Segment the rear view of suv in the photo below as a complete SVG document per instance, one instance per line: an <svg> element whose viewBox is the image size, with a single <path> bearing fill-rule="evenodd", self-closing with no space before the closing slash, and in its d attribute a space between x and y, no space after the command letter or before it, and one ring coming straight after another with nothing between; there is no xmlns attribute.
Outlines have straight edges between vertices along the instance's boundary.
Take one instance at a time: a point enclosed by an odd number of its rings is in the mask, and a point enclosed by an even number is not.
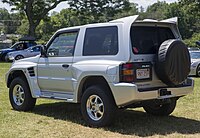
<svg viewBox="0 0 200 138"><path fill-rule="evenodd" d="M193 88L193 80L187 77L190 71L190 56L187 48L181 39L177 26L177 18L173 18L161 21L151 20L147 19L142 21L137 21L137 15L115 20L105 23L92 24L74 27L66 28L57 31L42 50L41 55L35 57L19 60L14 63L6 75L6 82L9 89L10 103L15 110L22 111L27 111L33 109L37 98L45 98L63 100L67 102L80 103L82 115L87 124L91 126L101 127L110 124L114 117L114 113L117 108L136 107L143 107L147 113L155 115L168 115L172 113L176 106L176 102L179 98L192 92Z"/></svg>

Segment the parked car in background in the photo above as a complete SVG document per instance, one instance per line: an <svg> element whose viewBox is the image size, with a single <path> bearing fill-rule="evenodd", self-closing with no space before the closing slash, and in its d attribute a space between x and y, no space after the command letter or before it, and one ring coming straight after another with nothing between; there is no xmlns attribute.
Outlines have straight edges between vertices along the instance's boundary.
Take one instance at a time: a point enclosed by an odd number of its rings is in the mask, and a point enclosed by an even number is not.
<svg viewBox="0 0 200 138"><path fill-rule="evenodd" d="M33 41L26 41L28 42L22 41L24 42L18 42L13 45L9 48L3 49L0 50L0 61L5 61L6 59L5 60L6 55L10 52L22 50L26 49L33 46L37 45L37 43Z"/></svg>
<svg viewBox="0 0 200 138"><path fill-rule="evenodd" d="M191 51L195 51L200 50L198 47L188 47L188 50Z"/></svg>
<svg viewBox="0 0 200 138"><path fill-rule="evenodd" d="M194 75L198 77L200 77L200 51L198 50L194 51L190 51L191 63L191 68L190 75Z"/></svg>
<svg viewBox="0 0 200 138"><path fill-rule="evenodd" d="M9 52L6 56L5 58L7 62L8 61L17 60L29 57L32 57L40 54L41 52L41 45L36 45L38 46L34 46L24 50L20 50L12 52Z"/></svg>
<svg viewBox="0 0 200 138"><path fill-rule="evenodd" d="M199 46L200 46L200 41L196 41L196 45Z"/></svg>

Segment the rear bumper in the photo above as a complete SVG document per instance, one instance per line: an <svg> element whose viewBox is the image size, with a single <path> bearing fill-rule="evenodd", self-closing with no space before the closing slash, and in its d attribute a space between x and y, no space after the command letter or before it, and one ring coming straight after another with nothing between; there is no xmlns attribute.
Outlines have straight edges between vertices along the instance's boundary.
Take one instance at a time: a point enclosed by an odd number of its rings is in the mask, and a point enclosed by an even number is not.
<svg viewBox="0 0 200 138"><path fill-rule="evenodd" d="M184 96L190 93L192 93L194 86L194 82L193 80L189 78L186 82L184 86L178 87L169 88L165 88L168 92L169 90L171 94L162 96L160 94L160 90L163 88L158 88L155 90L146 91L140 92L138 90L137 85L129 83L124 83L110 84L113 95L117 106L122 106L130 104L135 102L147 100L160 99L164 99L168 98Z"/></svg>

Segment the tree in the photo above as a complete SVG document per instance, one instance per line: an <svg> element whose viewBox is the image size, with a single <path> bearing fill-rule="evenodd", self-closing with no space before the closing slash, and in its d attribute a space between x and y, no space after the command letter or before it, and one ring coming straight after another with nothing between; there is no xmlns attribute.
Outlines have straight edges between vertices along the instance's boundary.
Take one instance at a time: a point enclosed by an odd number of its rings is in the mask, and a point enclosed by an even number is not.
<svg viewBox="0 0 200 138"><path fill-rule="evenodd" d="M147 11L146 11L148 18L156 19L157 20L161 20L166 18L165 14L168 7L168 5L165 1L163 2L157 1L159 2L155 3L147 8Z"/></svg>
<svg viewBox="0 0 200 138"><path fill-rule="evenodd" d="M190 39L186 39L184 40L185 44L189 47L200 47L195 43L200 40L200 33L194 33Z"/></svg>
<svg viewBox="0 0 200 138"><path fill-rule="evenodd" d="M188 29L189 27L190 29L190 33L187 37L187 38L192 36L194 32L195 33L200 33L200 0L180 0L179 3L180 7L181 7L184 14L184 17L186 21Z"/></svg>
<svg viewBox="0 0 200 138"><path fill-rule="evenodd" d="M37 26L40 24L41 20L47 17L49 11L53 9L61 2L67 0L2 0L2 2L7 3L14 7L12 10L17 10L21 13L26 15L29 25L28 31L28 35L31 36L35 37L36 36L35 31Z"/></svg>
<svg viewBox="0 0 200 138"><path fill-rule="evenodd" d="M4 21L7 20L11 19L10 18L10 15L8 11L8 10L1 8L0 9L0 34L2 30L4 33L6 25Z"/></svg>
<svg viewBox="0 0 200 138"><path fill-rule="evenodd" d="M15 30L16 32L18 26L20 25L19 14L17 13L9 13L7 9L1 8L0 9L0 22L2 26L1 25L0 31L2 31L7 34L7 33L12 34L10 33L15 33Z"/></svg>
<svg viewBox="0 0 200 138"><path fill-rule="evenodd" d="M103 22L108 21L113 19L115 15L121 11L123 9L129 8L130 3L129 2L128 0L69 0L69 4L71 8L72 9L73 9L77 12L77 16L82 20L82 24L92 23Z"/></svg>
<svg viewBox="0 0 200 138"><path fill-rule="evenodd" d="M173 3L168 5L167 12L165 12L166 17L178 17L179 19L179 24L178 22L179 29L182 35L183 39L187 39L191 37L195 33L200 33L200 2L196 0L179 0L179 2L177 3Z"/></svg>
<svg viewBox="0 0 200 138"><path fill-rule="evenodd" d="M81 22L79 18L75 15L77 13L73 10L69 9L64 9L59 12L61 13L58 13L54 12L50 17L45 20L42 20L36 30L36 32L37 36L43 40L43 41L47 41L54 32L61 28L71 27L72 26L76 26L82 24L79 22Z"/></svg>
<svg viewBox="0 0 200 138"><path fill-rule="evenodd" d="M139 13L138 10L137 5L138 7L138 4L132 3L128 4L130 5L124 6L124 8L119 11L114 17L115 19L128 16L135 15Z"/></svg>
<svg viewBox="0 0 200 138"><path fill-rule="evenodd" d="M25 35L24 36L28 34L28 30L29 26L28 20L25 18L21 20L21 25L17 28L16 33L21 35Z"/></svg>

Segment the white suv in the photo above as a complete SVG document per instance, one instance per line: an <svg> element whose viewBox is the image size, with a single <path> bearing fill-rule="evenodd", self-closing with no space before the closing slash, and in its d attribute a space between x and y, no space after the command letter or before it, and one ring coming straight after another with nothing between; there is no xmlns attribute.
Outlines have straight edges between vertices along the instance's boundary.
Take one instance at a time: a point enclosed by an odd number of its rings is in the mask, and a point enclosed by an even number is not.
<svg viewBox="0 0 200 138"><path fill-rule="evenodd" d="M155 115L169 115L175 108L176 102L179 98L192 92L193 88L193 80L187 77L190 71L190 58L188 50L182 41L177 26L177 18L173 18L161 21L146 19L142 21L137 21L137 15L111 21L107 23L99 23L67 28L57 31L42 50L41 55L35 57L19 60L14 63L6 75L6 82L9 89L10 103L15 110L21 111L25 111L33 109L37 98L45 98L63 100L67 102L77 103L81 103L81 111L84 119L88 125L98 127L104 126L110 124L113 119L114 113L117 108L136 107L143 107L146 112Z"/></svg>

